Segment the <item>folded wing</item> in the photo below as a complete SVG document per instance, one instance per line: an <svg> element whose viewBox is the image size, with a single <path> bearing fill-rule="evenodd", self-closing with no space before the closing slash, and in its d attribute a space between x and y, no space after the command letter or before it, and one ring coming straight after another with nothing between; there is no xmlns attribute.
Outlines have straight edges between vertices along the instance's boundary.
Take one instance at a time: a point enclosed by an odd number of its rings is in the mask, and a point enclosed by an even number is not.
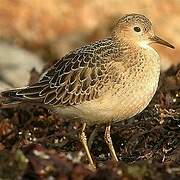
<svg viewBox="0 0 180 180"><path fill-rule="evenodd" d="M43 74L39 81L33 85L18 89L2 92L1 95L5 97L11 98L14 100L26 101L35 102L39 102L50 105L75 105L83 102L92 100L97 98L109 88L109 83L107 82L111 79L112 73L111 75L109 70L111 62L110 64L107 59L103 59L97 55L87 51L82 52L78 52L74 51L65 56Z"/></svg>

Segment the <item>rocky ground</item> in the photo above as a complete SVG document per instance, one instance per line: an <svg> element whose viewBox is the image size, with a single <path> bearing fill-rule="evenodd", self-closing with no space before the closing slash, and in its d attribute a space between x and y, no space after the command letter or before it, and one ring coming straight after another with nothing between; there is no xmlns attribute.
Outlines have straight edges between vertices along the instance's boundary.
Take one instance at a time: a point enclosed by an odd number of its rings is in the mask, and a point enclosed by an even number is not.
<svg viewBox="0 0 180 180"><path fill-rule="evenodd" d="M43 107L26 104L12 105L5 105L1 104L0 111L0 179L79 179L109 179L132 179L137 180L141 179L166 180L174 180L180 178L180 65L171 68L162 74L158 91L149 106L143 112L129 120L120 123L114 124L111 133L115 148L120 162L116 164L112 162L107 148L103 138L104 126L98 127L88 127L87 134L89 138L89 145L95 161L97 164L97 170L95 171L88 166L86 157L78 138L78 133L81 127L80 122L72 122L67 119L65 120ZM38 75L34 70L31 74L31 82L35 81Z"/></svg>

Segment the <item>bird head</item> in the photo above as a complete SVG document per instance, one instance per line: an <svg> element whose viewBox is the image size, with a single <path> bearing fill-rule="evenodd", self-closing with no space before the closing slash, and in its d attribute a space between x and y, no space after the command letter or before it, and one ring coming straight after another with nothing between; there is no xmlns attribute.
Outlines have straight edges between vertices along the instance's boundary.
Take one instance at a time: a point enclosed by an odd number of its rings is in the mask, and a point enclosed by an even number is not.
<svg viewBox="0 0 180 180"><path fill-rule="evenodd" d="M118 41L120 42L127 41L131 43L131 44L138 45L143 48L147 48L152 43L158 43L166 46L172 48L174 48L175 47L155 34L153 29L152 24L149 19L144 16L145 15L137 14L129 14L120 18L117 24L114 29L113 34L114 38Z"/></svg>

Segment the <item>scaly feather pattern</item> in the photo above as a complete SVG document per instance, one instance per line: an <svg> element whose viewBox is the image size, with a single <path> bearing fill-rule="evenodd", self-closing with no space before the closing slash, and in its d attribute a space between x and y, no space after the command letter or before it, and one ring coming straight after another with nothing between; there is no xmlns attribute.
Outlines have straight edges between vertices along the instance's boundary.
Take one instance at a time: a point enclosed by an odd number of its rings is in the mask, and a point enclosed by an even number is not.
<svg viewBox="0 0 180 180"><path fill-rule="evenodd" d="M87 45L76 50L72 51L66 55L55 64L43 74L38 82L30 86L21 89L13 90L13 93L3 92L4 96L8 97L8 95L16 100L26 100L34 102L42 102L49 105L61 105L59 106L68 105L75 105L83 102L92 100L97 98L108 89L111 87L109 81L112 81L114 69L112 72L112 62L116 59L118 50L118 46L116 44L111 38L108 38L89 45Z"/></svg>

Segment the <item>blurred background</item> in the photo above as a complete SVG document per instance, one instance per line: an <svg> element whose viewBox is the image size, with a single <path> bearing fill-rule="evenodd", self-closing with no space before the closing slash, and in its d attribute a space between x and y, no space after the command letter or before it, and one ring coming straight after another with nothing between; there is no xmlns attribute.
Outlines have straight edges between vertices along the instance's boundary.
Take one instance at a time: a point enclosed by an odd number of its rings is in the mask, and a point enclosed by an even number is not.
<svg viewBox="0 0 180 180"><path fill-rule="evenodd" d="M34 66L39 73L48 61L53 61L61 57L70 50L101 38L109 36L114 24L123 14L134 12L144 14L153 22L155 31L163 38L173 44L177 48L174 50L160 46L154 45L160 54L162 61L162 69L166 69L172 65L180 63L180 0L112 0L37 0L0 0L0 90L10 87L16 87L26 85L29 79L30 71Z"/></svg>

